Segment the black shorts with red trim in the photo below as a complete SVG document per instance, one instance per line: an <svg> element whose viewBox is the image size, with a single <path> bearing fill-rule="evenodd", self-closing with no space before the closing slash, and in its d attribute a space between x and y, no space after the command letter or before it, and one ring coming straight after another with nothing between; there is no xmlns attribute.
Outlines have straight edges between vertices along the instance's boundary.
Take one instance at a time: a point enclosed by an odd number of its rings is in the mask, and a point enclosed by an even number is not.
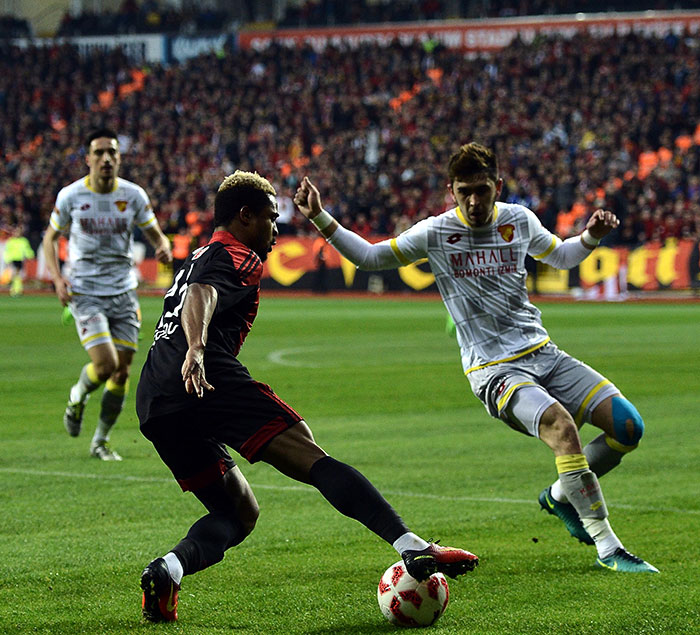
<svg viewBox="0 0 700 635"><path fill-rule="evenodd" d="M260 453L273 438L303 419L298 413L275 394L269 386L253 380L228 388L217 385L216 391L208 393L192 407L165 415L152 417L141 424L141 431L153 444L162 459L170 469L184 491L193 491L213 483L236 464L225 446L232 448L251 463L258 461Z"/></svg>

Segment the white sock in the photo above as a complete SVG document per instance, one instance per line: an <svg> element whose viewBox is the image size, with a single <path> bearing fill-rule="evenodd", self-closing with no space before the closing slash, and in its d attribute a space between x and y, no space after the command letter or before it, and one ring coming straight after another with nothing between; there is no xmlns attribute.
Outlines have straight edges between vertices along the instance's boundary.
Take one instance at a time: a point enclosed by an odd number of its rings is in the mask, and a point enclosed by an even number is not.
<svg viewBox="0 0 700 635"><path fill-rule="evenodd" d="M610 525L608 519L596 519L582 518L581 520L584 527L595 543L598 555L601 559L610 556L619 548L624 547L615 534Z"/></svg>
<svg viewBox="0 0 700 635"><path fill-rule="evenodd" d="M407 532L398 538L393 544L393 546L400 555L407 550L421 550L427 548L430 544L412 532Z"/></svg>
<svg viewBox="0 0 700 635"><path fill-rule="evenodd" d="M558 502L565 503L569 502L568 498L564 492L559 479L551 486L550 492L553 499Z"/></svg>
<svg viewBox="0 0 700 635"><path fill-rule="evenodd" d="M109 432L113 426L110 424L106 424L99 419L93 436L92 443L93 445L97 445L109 441Z"/></svg>
<svg viewBox="0 0 700 635"><path fill-rule="evenodd" d="M178 557L173 552L169 552L163 557L171 577L176 584L180 585L184 573L182 565Z"/></svg>
<svg viewBox="0 0 700 635"><path fill-rule="evenodd" d="M77 383L72 386L70 393L70 402L75 403L86 402L91 392L100 386L100 383L93 383L88 376L87 368L90 364L86 364L82 369Z"/></svg>
<svg viewBox="0 0 700 635"><path fill-rule="evenodd" d="M88 402L87 401L90 396L90 393L86 391L82 385L79 383L72 386L70 392L69 399L72 404Z"/></svg>

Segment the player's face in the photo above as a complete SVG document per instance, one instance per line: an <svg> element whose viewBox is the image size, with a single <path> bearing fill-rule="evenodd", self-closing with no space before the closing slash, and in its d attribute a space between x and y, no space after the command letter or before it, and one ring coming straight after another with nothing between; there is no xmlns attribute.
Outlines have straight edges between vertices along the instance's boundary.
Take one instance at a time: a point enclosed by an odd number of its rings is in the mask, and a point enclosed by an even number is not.
<svg viewBox="0 0 700 635"><path fill-rule="evenodd" d="M93 186L99 187L112 182L117 177L121 159L117 140L104 137L100 137L91 142L86 160L86 162L90 169L90 178Z"/></svg>
<svg viewBox="0 0 700 635"><path fill-rule="evenodd" d="M494 180L482 173L461 180L457 178L448 186L456 202L469 224L474 227L481 227L490 224L493 219L495 201L501 193L503 179Z"/></svg>
<svg viewBox="0 0 700 635"><path fill-rule="evenodd" d="M278 231L276 223L278 216L276 199L272 196L268 195L270 203L259 212L251 217L252 233L253 237L252 242L249 246L260 258L264 262L275 243L278 235Z"/></svg>

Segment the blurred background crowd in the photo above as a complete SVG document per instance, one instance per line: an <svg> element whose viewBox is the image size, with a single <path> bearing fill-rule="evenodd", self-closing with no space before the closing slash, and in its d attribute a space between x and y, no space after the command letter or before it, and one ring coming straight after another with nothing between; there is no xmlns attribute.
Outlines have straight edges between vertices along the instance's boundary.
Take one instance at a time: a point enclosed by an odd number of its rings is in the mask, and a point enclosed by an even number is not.
<svg viewBox="0 0 700 635"><path fill-rule="evenodd" d="M307 47L284 49L274 44L264 51L220 51L177 64L136 68L121 50L81 56L71 44L21 48L0 40L0 143L6 156L0 167L0 238L19 226L36 249L60 188L86 174L83 141L92 127L106 124L119 131L123 160L121 175L142 185L150 195L164 231L192 235L197 242L206 241L212 230L212 198L223 176L237 169L255 170L269 178L279 190L281 233L305 233L308 229L290 200L300 178L307 173L319 184L326 206L349 227L366 236L395 234L426 215L437 214L452 206L445 187L447 158L463 143L475 139L497 150L505 183L502 200L521 203L535 211L545 226L564 237L578 233L592 211L601 206L616 212L623 224L605 242L629 246L672 238L698 238L700 223L700 39L690 35L655 37L632 34L621 36L540 37L530 44L517 41L497 53L465 56L436 42L368 44L352 49L332 45L320 52ZM467 8L517 6L517 11L569 10L571 2L461 3ZM410 7L421 20L431 6L439 18L444 2L366 2L378 11ZM304 2L293 6L334 13L334 21L353 20L338 3ZM296 14L284 17L297 25L301 18Z"/></svg>
<svg viewBox="0 0 700 635"><path fill-rule="evenodd" d="M192 33L225 28L237 28L242 24L254 22L272 24L281 28L456 19L501 18L524 16L650 10L691 9L700 7L698 0L653 1L645 3L638 0L518 0L355 0L348 2L333 0L179 0L175 2L164 0L123 0L117 10L95 10L95 2L80 12L70 11L65 13L58 34L63 36L160 32Z"/></svg>

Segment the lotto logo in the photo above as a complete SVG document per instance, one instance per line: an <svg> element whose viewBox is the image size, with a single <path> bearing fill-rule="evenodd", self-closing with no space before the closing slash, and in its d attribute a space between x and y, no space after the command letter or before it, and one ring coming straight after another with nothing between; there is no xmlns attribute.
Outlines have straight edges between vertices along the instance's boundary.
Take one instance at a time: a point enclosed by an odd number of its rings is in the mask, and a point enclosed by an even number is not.
<svg viewBox="0 0 700 635"><path fill-rule="evenodd" d="M446 241L450 244L454 244L460 241L462 237L463 236L459 233L455 233L447 237Z"/></svg>

